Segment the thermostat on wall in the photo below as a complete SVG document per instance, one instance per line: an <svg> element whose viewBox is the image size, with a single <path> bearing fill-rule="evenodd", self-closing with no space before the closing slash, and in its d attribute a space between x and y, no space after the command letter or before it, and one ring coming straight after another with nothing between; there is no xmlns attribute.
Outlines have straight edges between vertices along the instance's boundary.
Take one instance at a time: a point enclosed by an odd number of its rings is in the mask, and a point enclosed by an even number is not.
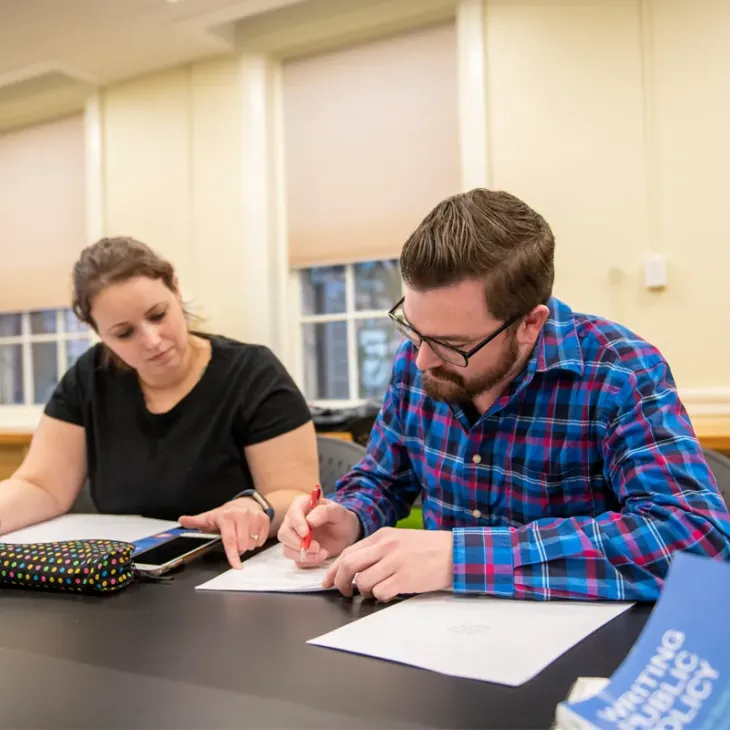
<svg viewBox="0 0 730 730"><path fill-rule="evenodd" d="M664 289L667 285L667 274L666 259L663 254L655 254L646 257L644 265L645 282L647 289Z"/></svg>

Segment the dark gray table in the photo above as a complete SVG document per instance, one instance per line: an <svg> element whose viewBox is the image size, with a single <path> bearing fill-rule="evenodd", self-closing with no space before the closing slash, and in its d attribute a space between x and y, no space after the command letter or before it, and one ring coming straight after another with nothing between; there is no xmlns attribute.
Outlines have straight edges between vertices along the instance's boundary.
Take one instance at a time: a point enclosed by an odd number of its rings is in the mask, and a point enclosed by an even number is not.
<svg viewBox="0 0 730 730"><path fill-rule="evenodd" d="M138 583L109 598L66 596L0 588L0 728L417 728L548 728L557 702L564 697L574 679L579 675L606 676L613 672L636 639L649 613L649 607L636 607L593 634L526 685L513 688L448 677L405 666L307 645L306 641L380 608L372 603L329 595L287 595L196 593L194 587L225 569L224 557L213 554L187 567L169 584Z"/></svg>

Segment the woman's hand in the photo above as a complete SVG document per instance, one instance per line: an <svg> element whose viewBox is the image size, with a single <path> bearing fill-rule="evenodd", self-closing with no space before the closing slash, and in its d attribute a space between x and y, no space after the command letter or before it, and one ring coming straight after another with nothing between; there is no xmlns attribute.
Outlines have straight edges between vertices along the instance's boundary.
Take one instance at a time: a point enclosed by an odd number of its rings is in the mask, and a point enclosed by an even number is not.
<svg viewBox="0 0 730 730"><path fill-rule="evenodd" d="M189 529L197 529L203 532L219 532L228 560L232 568L239 570L242 566L240 555L263 545L269 536L270 520L256 501L248 497L243 497L227 503L215 509L193 516L180 516L179 521L182 526Z"/></svg>

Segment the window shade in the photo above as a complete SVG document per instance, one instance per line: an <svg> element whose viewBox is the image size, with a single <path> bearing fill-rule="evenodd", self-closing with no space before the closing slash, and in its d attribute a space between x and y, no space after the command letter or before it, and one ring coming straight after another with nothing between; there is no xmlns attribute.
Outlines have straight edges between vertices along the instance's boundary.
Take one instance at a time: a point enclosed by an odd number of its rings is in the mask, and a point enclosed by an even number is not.
<svg viewBox="0 0 730 730"><path fill-rule="evenodd" d="M0 253L2 260L0 267L0 311L18 311L69 306L71 268L85 243L84 124L81 114L48 123L0 135Z"/></svg>
<svg viewBox="0 0 730 730"><path fill-rule="evenodd" d="M285 165L289 261L292 268L397 257L407 236L438 201L461 190L458 138L457 59L456 28L450 23L311 57L287 61L283 71Z"/></svg>

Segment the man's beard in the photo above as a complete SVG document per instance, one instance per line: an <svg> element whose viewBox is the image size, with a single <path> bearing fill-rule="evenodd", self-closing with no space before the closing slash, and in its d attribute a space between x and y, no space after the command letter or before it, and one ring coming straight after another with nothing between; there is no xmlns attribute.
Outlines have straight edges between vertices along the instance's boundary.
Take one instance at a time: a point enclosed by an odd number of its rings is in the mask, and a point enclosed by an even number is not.
<svg viewBox="0 0 730 730"><path fill-rule="evenodd" d="M436 400L455 403L467 403L501 383L510 373L514 369L519 357L519 350L515 337L511 336L508 340L507 349L500 361L488 371L480 375L467 380L457 372L439 367L423 372L422 379L424 389L429 396Z"/></svg>

